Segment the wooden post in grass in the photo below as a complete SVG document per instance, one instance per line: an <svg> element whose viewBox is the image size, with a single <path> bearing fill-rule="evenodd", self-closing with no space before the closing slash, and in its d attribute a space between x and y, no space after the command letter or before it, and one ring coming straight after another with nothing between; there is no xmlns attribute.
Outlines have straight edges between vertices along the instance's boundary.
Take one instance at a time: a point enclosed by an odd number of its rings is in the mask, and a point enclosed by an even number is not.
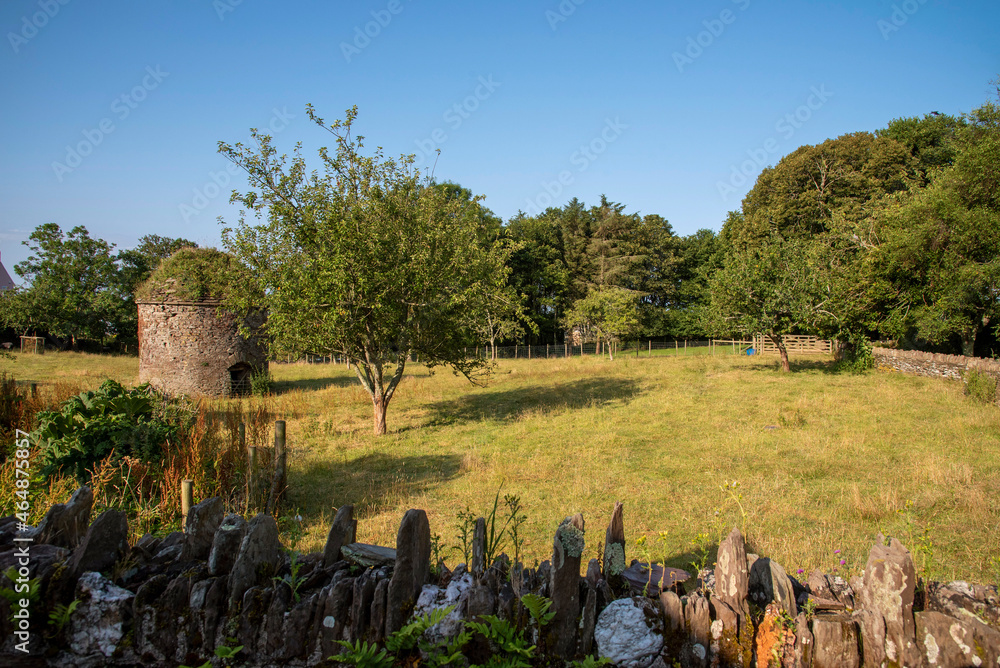
<svg viewBox="0 0 1000 668"><path fill-rule="evenodd" d="M678 351L678 342L675 338L675 353L679 352Z"/></svg>
<svg viewBox="0 0 1000 668"><path fill-rule="evenodd" d="M651 357L651 340L648 340L648 349L649 357Z"/></svg>
<svg viewBox="0 0 1000 668"><path fill-rule="evenodd" d="M185 529L188 516L190 509L193 505L193 487L194 481L190 479L183 479L181 482L181 510L182 518L181 525L182 529Z"/></svg>
<svg viewBox="0 0 1000 668"><path fill-rule="evenodd" d="M286 466L287 461L286 444L286 424L284 420L276 420L275 425L275 438L274 443L275 471L266 509L266 513L271 514L275 513L279 502L284 493L287 475Z"/></svg>

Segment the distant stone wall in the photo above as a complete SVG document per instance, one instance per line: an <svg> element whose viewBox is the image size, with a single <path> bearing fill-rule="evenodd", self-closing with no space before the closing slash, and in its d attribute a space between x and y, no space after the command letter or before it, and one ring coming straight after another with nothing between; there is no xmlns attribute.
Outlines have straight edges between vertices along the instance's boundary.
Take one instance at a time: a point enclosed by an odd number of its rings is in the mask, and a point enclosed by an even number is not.
<svg viewBox="0 0 1000 668"><path fill-rule="evenodd" d="M878 365L892 368L904 373L926 376L951 378L959 380L963 378L966 370L974 369L1000 379L1000 361L989 359L915 351L909 351L875 347L872 353Z"/></svg>
<svg viewBox="0 0 1000 668"><path fill-rule="evenodd" d="M237 317L221 309L217 303L195 302L140 302L138 306L140 383L149 383L169 393L214 396L229 396L231 388L231 369L243 364L255 369L267 368L266 350L256 338L247 339L239 336ZM259 327L263 322L263 316L259 316L249 323L253 327Z"/></svg>
<svg viewBox="0 0 1000 668"><path fill-rule="evenodd" d="M0 596L0 666L70 667L199 665L226 644L242 647L233 664L250 668L334 666L328 658L344 650L339 641L365 641L380 646L414 616L453 606L452 611L423 634L424 646L396 650L396 666L416 666L424 649L442 659L445 642L454 641L461 654L448 665L484 664L499 649L467 624L494 614L526 637L520 665L555 666L594 655L626 668L710 667L855 668L862 666L1000 666L1000 602L995 586L920 581L909 552L898 540L878 537L863 572L848 581L816 571L800 582L772 560L749 553L737 528L719 544L716 567L692 574L654 564L652 574L627 552L622 505L617 503L609 526L586 529L582 515L567 518L555 531L552 558L531 569L502 556L487 564L485 520L477 520L469 565L432 564L431 529L425 511L412 509L402 517L395 549L358 543L352 505L339 507L323 551L291 558L282 548L274 517L226 515L220 497L205 500L190 509L185 530L162 538L145 535L130 547L126 517L120 510L107 510L91 522L93 492L84 486L65 504L53 505L37 527L26 527L13 516L0 518L0 588L14 589L5 572L21 583L36 580L38 597L26 610ZM528 594L549 598L551 615L539 629L522 603ZM604 560L581 563L586 541L605 543ZM51 611L79 601L63 626L45 624Z"/></svg>

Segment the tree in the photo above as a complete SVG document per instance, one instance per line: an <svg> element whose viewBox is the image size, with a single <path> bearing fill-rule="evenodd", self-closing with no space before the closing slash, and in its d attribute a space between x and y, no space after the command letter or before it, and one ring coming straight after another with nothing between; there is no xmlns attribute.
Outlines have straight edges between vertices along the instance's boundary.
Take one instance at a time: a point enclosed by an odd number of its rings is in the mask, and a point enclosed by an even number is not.
<svg viewBox="0 0 1000 668"><path fill-rule="evenodd" d="M809 251L808 242L801 240L788 240L774 234L767 242L729 249L722 267L713 276L710 282L712 314L716 322L715 331L750 335L763 334L771 340L780 352L782 371L791 371L784 335L816 327L818 322L831 316L826 306ZM740 216L731 214L729 224Z"/></svg>
<svg viewBox="0 0 1000 668"><path fill-rule="evenodd" d="M607 287L593 290L585 297L575 302L572 308L566 315L564 321L568 328L579 328L586 338L595 336L610 343L607 347L609 358L613 360L614 344L636 334L641 324L638 303L640 295L632 291L617 287Z"/></svg>
<svg viewBox="0 0 1000 668"><path fill-rule="evenodd" d="M1000 321L1000 177L996 166L1000 163L1000 106L989 102L966 116L962 125L955 133L953 162L938 172L929 185L886 210L882 217L884 242L878 249L879 267L900 297L888 332L903 339L913 330L916 337L931 344L942 345L953 337L959 339L963 355L974 356L977 337L992 324L998 333Z"/></svg>
<svg viewBox="0 0 1000 668"><path fill-rule="evenodd" d="M386 433L386 412L412 353L432 368L443 364L477 383L493 366L488 360L465 358L463 350L484 311L502 316L517 299L506 283L509 248L485 222L476 203L425 181L413 166L413 155L387 160L379 148L370 156L362 155L363 136L351 137L357 109L348 110L344 120L327 125L309 105L306 111L311 120L335 136L336 150L319 149L323 170L309 173L301 154L279 157L270 136L251 130L255 146L219 144L219 151L247 172L251 190L231 198L245 207L235 228L223 229L224 246L247 267L236 278L241 289L231 291L229 306L240 313L266 307L268 317L264 332L274 354L311 352L346 356L372 401L374 433ZM254 226L246 221L247 210L266 221Z"/></svg>
<svg viewBox="0 0 1000 668"><path fill-rule="evenodd" d="M116 268L111 252L114 246L103 240L91 238L85 226L76 226L65 235L57 224L47 223L36 228L25 243L33 254L15 266L15 271L29 283L28 287L14 291L5 298L4 320L10 326L23 331L44 331L70 344L75 349L80 338L103 339L108 333L108 297L115 279Z"/></svg>

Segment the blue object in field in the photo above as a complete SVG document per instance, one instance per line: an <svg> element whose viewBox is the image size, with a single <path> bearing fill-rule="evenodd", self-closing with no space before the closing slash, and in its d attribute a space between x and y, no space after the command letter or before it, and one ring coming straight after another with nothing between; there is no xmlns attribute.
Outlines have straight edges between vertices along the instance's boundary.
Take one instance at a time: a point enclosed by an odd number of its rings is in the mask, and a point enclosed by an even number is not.
<svg viewBox="0 0 1000 668"><path fill-rule="evenodd" d="M746 354L747 356L751 356L755 354L755 352L754 348L751 347L747 349Z"/></svg>

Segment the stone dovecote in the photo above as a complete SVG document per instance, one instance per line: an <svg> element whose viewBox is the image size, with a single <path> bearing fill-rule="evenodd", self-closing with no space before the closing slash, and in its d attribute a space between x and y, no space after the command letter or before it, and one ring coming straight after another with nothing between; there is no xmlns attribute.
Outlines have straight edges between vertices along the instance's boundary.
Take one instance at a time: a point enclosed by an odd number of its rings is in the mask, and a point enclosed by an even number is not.
<svg viewBox="0 0 1000 668"><path fill-rule="evenodd" d="M267 369L267 351L257 336L241 337L238 316L224 309L219 298L226 281L218 274L227 271L232 258L214 249L183 249L163 262L150 278L137 292L139 348L139 380L171 394L224 397L249 392L251 375ZM264 324L263 313L248 317L245 324L252 333Z"/></svg>

